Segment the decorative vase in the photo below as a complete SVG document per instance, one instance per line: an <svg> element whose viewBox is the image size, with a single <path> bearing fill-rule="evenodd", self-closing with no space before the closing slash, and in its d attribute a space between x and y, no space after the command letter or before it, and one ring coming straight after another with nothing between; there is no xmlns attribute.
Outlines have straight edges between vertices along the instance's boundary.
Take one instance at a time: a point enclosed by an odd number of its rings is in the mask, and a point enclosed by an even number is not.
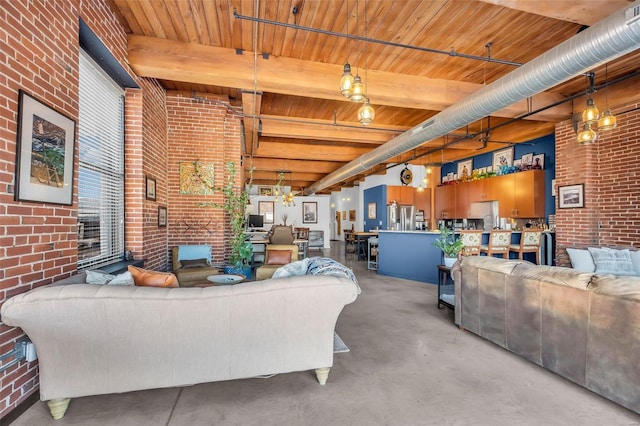
<svg viewBox="0 0 640 426"><path fill-rule="evenodd" d="M444 265L448 267L452 267L455 263L457 259L457 257L446 257L445 255L444 260Z"/></svg>
<svg viewBox="0 0 640 426"><path fill-rule="evenodd" d="M241 267L235 267L230 265L226 265L225 267L224 265L224 273L226 274L243 275L246 279L250 279L251 277L251 266L249 265Z"/></svg>

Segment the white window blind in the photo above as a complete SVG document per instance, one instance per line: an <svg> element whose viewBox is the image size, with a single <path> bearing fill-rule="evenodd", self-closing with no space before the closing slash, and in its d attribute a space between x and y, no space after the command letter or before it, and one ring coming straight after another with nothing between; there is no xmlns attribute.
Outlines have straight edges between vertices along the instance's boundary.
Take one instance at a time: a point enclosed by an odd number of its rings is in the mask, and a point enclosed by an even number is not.
<svg viewBox="0 0 640 426"><path fill-rule="evenodd" d="M79 110L79 164L78 189L78 269L84 269L121 260L124 253L124 93L85 52L81 51L80 57Z"/></svg>

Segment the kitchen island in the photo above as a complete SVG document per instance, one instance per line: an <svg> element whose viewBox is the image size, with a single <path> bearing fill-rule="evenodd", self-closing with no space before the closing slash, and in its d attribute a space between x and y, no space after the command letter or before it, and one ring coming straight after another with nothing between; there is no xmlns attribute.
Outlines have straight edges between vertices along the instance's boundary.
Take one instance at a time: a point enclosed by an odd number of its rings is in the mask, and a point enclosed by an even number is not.
<svg viewBox="0 0 640 426"><path fill-rule="evenodd" d="M440 235L439 231L405 231L379 230L378 251L379 256L378 263L378 274L435 284L438 282L438 265L443 264L443 255L441 250L432 244ZM553 233L546 231L543 234L543 243L541 259L541 263L551 265L553 261ZM521 231L512 231L512 243L519 243ZM489 231L484 231L483 236L483 243L488 243ZM517 257L517 253L512 253L510 257ZM532 260L526 256L525 260Z"/></svg>

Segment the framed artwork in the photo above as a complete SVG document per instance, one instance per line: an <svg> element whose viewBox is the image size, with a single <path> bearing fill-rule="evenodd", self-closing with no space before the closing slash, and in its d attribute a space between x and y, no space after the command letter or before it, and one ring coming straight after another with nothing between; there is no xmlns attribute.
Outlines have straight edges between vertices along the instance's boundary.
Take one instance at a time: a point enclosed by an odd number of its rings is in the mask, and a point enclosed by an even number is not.
<svg viewBox="0 0 640 426"><path fill-rule="evenodd" d="M274 224L274 201L258 201L258 214L263 216L264 223L269 224Z"/></svg>
<svg viewBox="0 0 640 426"><path fill-rule="evenodd" d="M342 216L342 220L346 220L346 211L343 211L341 212Z"/></svg>
<svg viewBox="0 0 640 426"><path fill-rule="evenodd" d="M556 179L552 179L551 184L551 193L553 197L556 197L557 195L556 183Z"/></svg>
<svg viewBox="0 0 640 426"><path fill-rule="evenodd" d="M271 196L273 195L273 191L271 186L259 186L258 189L258 195L263 196Z"/></svg>
<svg viewBox="0 0 640 426"><path fill-rule="evenodd" d="M467 160L458 162L457 175L458 179L462 179L466 176L467 177L471 177L472 171L472 159Z"/></svg>
<svg viewBox="0 0 640 426"><path fill-rule="evenodd" d="M529 154L525 154L521 157L522 163L522 168L525 169L530 169L533 162L533 153L527 153Z"/></svg>
<svg viewBox="0 0 640 426"><path fill-rule="evenodd" d="M215 190L214 183L214 163L205 163L198 161L191 162L179 162L180 188L179 193L182 195L213 195Z"/></svg>
<svg viewBox="0 0 640 426"><path fill-rule="evenodd" d="M513 146L505 149L500 150L493 153L493 159L492 166L494 171L499 169L500 166L513 166Z"/></svg>
<svg viewBox="0 0 640 426"><path fill-rule="evenodd" d="M533 155L532 169L544 169L544 154Z"/></svg>
<svg viewBox="0 0 640 426"><path fill-rule="evenodd" d="M146 199L154 201L156 200L156 180L150 176L146 176Z"/></svg>
<svg viewBox="0 0 640 426"><path fill-rule="evenodd" d="M376 219L376 207L377 207L375 202L373 202L368 204L368 210L367 219Z"/></svg>
<svg viewBox="0 0 640 426"><path fill-rule="evenodd" d="M162 206L158 206L158 227L167 227L167 208Z"/></svg>
<svg viewBox="0 0 640 426"><path fill-rule="evenodd" d="M302 202L303 218L303 223L317 223L317 202Z"/></svg>
<svg viewBox="0 0 640 426"><path fill-rule="evenodd" d="M19 95L19 107L17 141L16 153L15 200L69 205L73 204L73 172L75 137L75 121L60 113L20 90Z"/></svg>
<svg viewBox="0 0 640 426"><path fill-rule="evenodd" d="M351 221L355 221L356 219L356 210L349 210L349 220Z"/></svg>
<svg viewBox="0 0 640 426"><path fill-rule="evenodd" d="M584 201L584 184L575 184L577 185L558 186L558 208L583 208L585 204Z"/></svg>

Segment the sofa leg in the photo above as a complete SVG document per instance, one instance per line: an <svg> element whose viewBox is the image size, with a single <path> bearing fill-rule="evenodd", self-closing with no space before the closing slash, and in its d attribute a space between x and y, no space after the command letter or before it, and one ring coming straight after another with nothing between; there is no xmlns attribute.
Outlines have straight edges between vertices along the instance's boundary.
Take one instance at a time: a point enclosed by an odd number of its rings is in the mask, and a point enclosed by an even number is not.
<svg viewBox="0 0 640 426"><path fill-rule="evenodd" d="M65 398L61 399L53 399L46 402L50 410L50 412L54 420L62 419L66 412L68 408L70 402L70 398Z"/></svg>
<svg viewBox="0 0 640 426"><path fill-rule="evenodd" d="M319 368L315 370L317 379L320 385L325 385L327 381L330 370L330 368Z"/></svg>

